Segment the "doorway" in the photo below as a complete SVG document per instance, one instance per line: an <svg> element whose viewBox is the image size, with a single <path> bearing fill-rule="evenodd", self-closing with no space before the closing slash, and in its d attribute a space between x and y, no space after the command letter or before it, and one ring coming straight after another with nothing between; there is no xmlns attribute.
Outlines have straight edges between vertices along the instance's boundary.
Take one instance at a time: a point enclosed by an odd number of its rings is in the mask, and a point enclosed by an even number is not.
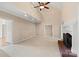
<svg viewBox="0 0 79 59"><path fill-rule="evenodd" d="M1 18L2 22L0 25L1 29L0 27L1 31L0 37L1 36L0 42L0 46L8 46L12 45L13 41L12 40L12 25L13 23L12 22L14 21L10 20L6 20L2 19Z"/></svg>

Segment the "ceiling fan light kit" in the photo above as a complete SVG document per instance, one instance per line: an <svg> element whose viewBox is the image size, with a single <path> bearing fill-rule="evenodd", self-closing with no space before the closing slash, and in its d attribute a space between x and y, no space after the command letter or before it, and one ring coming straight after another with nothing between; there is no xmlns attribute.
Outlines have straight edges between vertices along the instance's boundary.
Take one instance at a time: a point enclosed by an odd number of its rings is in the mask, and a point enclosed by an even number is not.
<svg viewBox="0 0 79 59"><path fill-rule="evenodd" d="M46 6L51 2L45 2L47 3L42 2L38 2L39 5L34 7L35 8L40 8L40 11L45 8L48 9L50 8Z"/></svg>
<svg viewBox="0 0 79 59"><path fill-rule="evenodd" d="M43 7L45 6L40 6L41 9L45 8Z"/></svg>

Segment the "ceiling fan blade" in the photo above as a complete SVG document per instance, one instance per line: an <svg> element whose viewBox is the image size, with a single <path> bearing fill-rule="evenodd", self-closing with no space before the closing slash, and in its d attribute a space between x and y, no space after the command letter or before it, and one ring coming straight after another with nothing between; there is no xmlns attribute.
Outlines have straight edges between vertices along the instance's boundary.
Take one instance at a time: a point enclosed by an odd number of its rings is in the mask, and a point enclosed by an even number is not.
<svg viewBox="0 0 79 59"><path fill-rule="evenodd" d="M45 5L49 4L51 2L46 2Z"/></svg>
<svg viewBox="0 0 79 59"><path fill-rule="evenodd" d="M39 6L35 6L34 8L41 7Z"/></svg>
<svg viewBox="0 0 79 59"><path fill-rule="evenodd" d="M44 8L49 9L49 7L45 6L44 7Z"/></svg>

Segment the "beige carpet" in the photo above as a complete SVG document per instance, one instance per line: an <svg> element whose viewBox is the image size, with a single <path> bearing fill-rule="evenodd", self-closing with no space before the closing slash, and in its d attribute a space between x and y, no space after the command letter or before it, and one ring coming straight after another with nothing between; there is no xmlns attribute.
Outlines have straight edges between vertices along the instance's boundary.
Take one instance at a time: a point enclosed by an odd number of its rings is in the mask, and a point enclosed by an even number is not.
<svg viewBox="0 0 79 59"><path fill-rule="evenodd" d="M0 50L0 57L9 57L9 55L1 49Z"/></svg>
<svg viewBox="0 0 79 59"><path fill-rule="evenodd" d="M16 44L12 47L6 47L8 46L4 47L4 51L7 53L11 56L16 57L60 57L60 52L59 51L58 44L57 40L48 40L42 39L38 38L40 39L36 38L32 38L34 39L30 39L20 43Z"/></svg>

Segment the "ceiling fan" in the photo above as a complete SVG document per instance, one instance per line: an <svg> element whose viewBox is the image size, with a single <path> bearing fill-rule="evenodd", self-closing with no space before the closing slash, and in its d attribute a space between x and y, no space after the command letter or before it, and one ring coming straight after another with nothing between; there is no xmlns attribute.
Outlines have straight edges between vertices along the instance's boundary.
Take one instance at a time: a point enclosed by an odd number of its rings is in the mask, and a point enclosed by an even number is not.
<svg viewBox="0 0 79 59"><path fill-rule="evenodd" d="M49 2L45 2L47 3L42 2L38 2L39 5L34 7L34 8L38 8L39 6L40 10L40 11L45 8L48 9L50 8L46 6L48 5L47 4L51 3Z"/></svg>

